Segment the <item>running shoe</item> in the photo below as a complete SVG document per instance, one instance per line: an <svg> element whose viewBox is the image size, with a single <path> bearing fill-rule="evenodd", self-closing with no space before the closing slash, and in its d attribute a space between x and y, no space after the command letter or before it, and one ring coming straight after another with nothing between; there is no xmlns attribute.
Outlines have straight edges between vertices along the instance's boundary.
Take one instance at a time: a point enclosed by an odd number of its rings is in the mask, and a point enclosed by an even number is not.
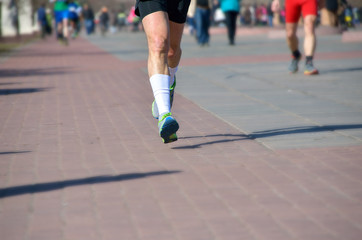
<svg viewBox="0 0 362 240"><path fill-rule="evenodd" d="M156 101L154 100L152 104L152 114L155 119L158 119L159 117L158 107ZM174 90L176 86L176 76L174 76L174 82L170 88L170 107L172 107L174 94Z"/></svg>
<svg viewBox="0 0 362 240"><path fill-rule="evenodd" d="M298 65L301 58L301 56L300 56L297 58L293 56L292 55L292 60L288 68L289 72L292 73L296 73L298 70Z"/></svg>
<svg viewBox="0 0 362 240"><path fill-rule="evenodd" d="M176 141L177 141L177 137L176 133L179 128L179 126L176 120L173 118L171 113L167 113L162 116L158 123L159 133L164 143L170 143Z"/></svg>
<svg viewBox="0 0 362 240"><path fill-rule="evenodd" d="M313 66L313 62L309 61L311 62L307 62L305 65L304 72L305 75L315 75L319 73L319 71Z"/></svg>

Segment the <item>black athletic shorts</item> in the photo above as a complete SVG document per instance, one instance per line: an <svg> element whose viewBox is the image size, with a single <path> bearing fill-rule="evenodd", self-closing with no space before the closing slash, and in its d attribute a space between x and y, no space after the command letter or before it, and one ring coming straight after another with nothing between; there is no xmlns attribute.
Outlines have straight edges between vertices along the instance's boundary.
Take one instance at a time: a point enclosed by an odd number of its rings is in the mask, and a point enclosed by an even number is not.
<svg viewBox="0 0 362 240"><path fill-rule="evenodd" d="M167 12L168 14L169 20L176 23L185 23L186 21L187 14L190 3L191 0L137 0L136 2L135 11L136 15L137 15L142 19L149 14L159 11Z"/></svg>

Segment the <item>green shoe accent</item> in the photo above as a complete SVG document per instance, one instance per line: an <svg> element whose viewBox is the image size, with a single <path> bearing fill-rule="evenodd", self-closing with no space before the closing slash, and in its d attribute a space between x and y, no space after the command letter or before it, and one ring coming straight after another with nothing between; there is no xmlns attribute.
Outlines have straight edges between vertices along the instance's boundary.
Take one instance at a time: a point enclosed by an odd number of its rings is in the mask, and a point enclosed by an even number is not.
<svg viewBox="0 0 362 240"><path fill-rule="evenodd" d="M174 81L171 87L170 88L170 107L172 108L174 97L174 93L176 85L176 76L174 76Z"/></svg>

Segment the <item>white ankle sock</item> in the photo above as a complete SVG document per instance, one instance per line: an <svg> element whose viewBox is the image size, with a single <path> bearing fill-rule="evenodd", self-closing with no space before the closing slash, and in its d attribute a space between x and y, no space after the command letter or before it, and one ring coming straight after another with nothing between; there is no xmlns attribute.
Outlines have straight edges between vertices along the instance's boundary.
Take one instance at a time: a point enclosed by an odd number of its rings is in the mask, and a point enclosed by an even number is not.
<svg viewBox="0 0 362 240"><path fill-rule="evenodd" d="M150 82L158 109L159 114L162 115L166 113L170 112L170 76L161 74L156 74L152 76L151 75Z"/></svg>
<svg viewBox="0 0 362 240"><path fill-rule="evenodd" d="M174 78L176 71L177 73L178 67L177 65L175 68L173 68L169 67L170 77L170 85L171 87L174 82Z"/></svg>

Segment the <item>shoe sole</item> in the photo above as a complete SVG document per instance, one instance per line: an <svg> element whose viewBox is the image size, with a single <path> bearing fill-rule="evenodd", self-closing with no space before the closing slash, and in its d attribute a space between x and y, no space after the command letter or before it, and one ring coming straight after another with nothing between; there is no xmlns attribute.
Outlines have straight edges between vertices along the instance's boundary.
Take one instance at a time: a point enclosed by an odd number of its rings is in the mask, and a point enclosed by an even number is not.
<svg viewBox="0 0 362 240"><path fill-rule="evenodd" d="M315 75L319 74L318 70L315 70L311 72L306 71L308 72L306 72L305 70L304 75Z"/></svg>
<svg viewBox="0 0 362 240"><path fill-rule="evenodd" d="M176 133L172 134L172 135L165 139L163 137L162 141L163 139L163 143L167 144L168 143L174 142L178 140Z"/></svg>
<svg viewBox="0 0 362 240"><path fill-rule="evenodd" d="M179 126L176 120L172 120L167 122L167 121L163 124L162 129L160 133L161 138L162 138L164 143L168 143L172 142L177 141L177 137L176 133L179 128Z"/></svg>

